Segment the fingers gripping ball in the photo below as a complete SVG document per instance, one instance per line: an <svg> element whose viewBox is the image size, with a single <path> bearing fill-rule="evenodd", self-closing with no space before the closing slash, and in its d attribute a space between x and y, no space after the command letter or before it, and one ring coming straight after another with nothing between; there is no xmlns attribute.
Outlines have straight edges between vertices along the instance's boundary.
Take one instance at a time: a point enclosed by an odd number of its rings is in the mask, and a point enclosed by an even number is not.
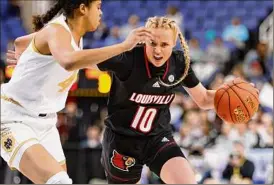
<svg viewBox="0 0 274 185"><path fill-rule="evenodd" d="M236 124L247 123L253 116L257 112L259 105L259 95L257 89L251 85L251 84L240 79L235 79L220 87L216 92L214 100L214 104L217 115L222 119L227 122Z"/></svg>

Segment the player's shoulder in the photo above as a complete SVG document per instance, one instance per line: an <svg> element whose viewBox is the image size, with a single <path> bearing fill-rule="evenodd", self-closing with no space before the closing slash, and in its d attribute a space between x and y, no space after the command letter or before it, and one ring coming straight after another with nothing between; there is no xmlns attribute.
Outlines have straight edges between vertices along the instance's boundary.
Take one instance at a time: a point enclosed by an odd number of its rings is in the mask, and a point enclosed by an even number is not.
<svg viewBox="0 0 274 185"><path fill-rule="evenodd" d="M182 50L178 49L174 49L172 52L172 56L175 60L177 62L181 62L185 60L184 56L184 52Z"/></svg>
<svg viewBox="0 0 274 185"><path fill-rule="evenodd" d="M177 57L178 56L182 56L184 53L182 50L178 49L173 49L172 54L172 55Z"/></svg>
<svg viewBox="0 0 274 185"><path fill-rule="evenodd" d="M133 49L122 54L123 57L128 57L132 59L138 59L138 60L142 58L144 58L144 46L142 45L137 45L137 46L133 48Z"/></svg>
<svg viewBox="0 0 274 185"><path fill-rule="evenodd" d="M60 37L66 39L70 39L70 33L61 25L54 24L50 24L46 26L37 32L35 36L37 40L38 36L39 37L43 39L44 40L46 40L57 37L60 38Z"/></svg>
<svg viewBox="0 0 274 185"><path fill-rule="evenodd" d="M134 53L139 54L144 53L144 45L138 45L134 47L131 51Z"/></svg>
<svg viewBox="0 0 274 185"><path fill-rule="evenodd" d="M56 32L64 34L63 33L69 34L68 30L62 25L60 24L53 23L46 25L43 29L43 30L47 30L46 31L51 33Z"/></svg>

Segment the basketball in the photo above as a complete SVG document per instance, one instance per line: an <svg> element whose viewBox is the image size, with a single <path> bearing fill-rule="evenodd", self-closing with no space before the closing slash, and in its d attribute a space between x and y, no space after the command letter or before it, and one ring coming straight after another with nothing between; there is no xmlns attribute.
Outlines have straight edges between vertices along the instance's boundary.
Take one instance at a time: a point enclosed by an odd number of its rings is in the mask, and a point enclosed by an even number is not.
<svg viewBox="0 0 274 185"><path fill-rule="evenodd" d="M219 117L225 121L229 123L239 124L246 123L250 120L257 111L259 106L259 97L258 93L255 88L249 83L241 79L237 78L225 84L219 88L216 92L214 99L214 104L216 112Z"/></svg>

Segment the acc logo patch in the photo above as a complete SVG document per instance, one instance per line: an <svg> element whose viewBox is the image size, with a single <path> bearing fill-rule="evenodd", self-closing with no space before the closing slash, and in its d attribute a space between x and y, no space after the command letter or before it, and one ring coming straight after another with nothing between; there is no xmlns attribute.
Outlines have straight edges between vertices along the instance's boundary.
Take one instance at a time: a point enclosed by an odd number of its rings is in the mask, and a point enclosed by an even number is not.
<svg viewBox="0 0 274 185"><path fill-rule="evenodd" d="M13 136L11 135L13 134L8 134L1 137L1 144L3 148L6 152L12 152L13 149L15 145L15 140Z"/></svg>
<svg viewBox="0 0 274 185"><path fill-rule="evenodd" d="M174 75L169 75L168 78L169 82L173 82L174 80Z"/></svg>
<svg viewBox="0 0 274 185"><path fill-rule="evenodd" d="M135 164L135 158L134 158L120 154L115 150L113 150L113 154L111 158L111 164L116 168L120 170L128 172L130 167L134 166Z"/></svg>

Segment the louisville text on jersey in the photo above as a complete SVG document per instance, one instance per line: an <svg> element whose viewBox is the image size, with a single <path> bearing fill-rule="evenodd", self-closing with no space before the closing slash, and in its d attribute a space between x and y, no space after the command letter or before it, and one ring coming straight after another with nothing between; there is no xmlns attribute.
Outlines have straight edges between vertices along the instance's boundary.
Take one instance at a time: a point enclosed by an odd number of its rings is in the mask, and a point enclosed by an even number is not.
<svg viewBox="0 0 274 185"><path fill-rule="evenodd" d="M168 104L173 100L174 94L168 95L153 95L143 94L133 93L130 98L130 101L137 102L135 103L148 104Z"/></svg>

